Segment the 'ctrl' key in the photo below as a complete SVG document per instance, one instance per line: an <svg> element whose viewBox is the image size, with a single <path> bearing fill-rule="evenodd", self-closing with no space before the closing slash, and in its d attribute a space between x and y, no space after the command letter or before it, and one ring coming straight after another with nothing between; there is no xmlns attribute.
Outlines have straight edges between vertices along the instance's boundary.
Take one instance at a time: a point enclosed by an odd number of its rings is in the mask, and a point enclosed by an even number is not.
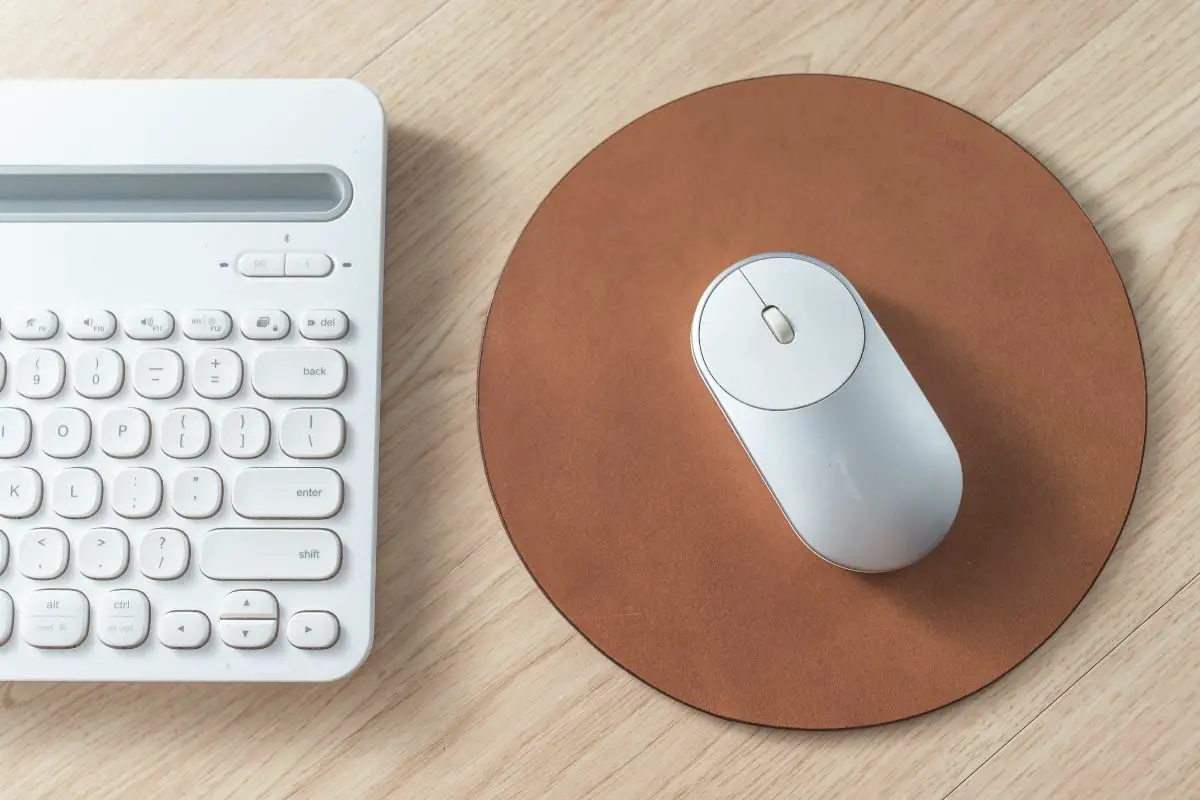
<svg viewBox="0 0 1200 800"><path fill-rule="evenodd" d="M21 633L27 643L38 648L72 648L81 644L87 636L89 623L89 606L87 598L82 592L65 589L45 589L32 592L28 601L22 606Z"/></svg>

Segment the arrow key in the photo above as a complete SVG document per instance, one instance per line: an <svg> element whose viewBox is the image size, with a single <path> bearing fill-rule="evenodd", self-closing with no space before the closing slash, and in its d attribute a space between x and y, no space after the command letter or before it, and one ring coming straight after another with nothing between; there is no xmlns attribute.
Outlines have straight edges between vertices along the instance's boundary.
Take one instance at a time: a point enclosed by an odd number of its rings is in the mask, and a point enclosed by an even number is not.
<svg viewBox="0 0 1200 800"><path fill-rule="evenodd" d="M120 577L128 567L129 557L129 543L127 537L121 530L113 528L92 528L80 538L77 554L77 559L80 572L85 576L94 580L111 580Z"/></svg>
<svg viewBox="0 0 1200 800"><path fill-rule="evenodd" d="M238 590L227 593L221 603L221 619L259 619L278 620L278 606L275 596L268 591L260 590Z"/></svg>
<svg viewBox="0 0 1200 800"><path fill-rule="evenodd" d="M209 639L211 626L208 618L203 612L191 610L167 611L158 619L158 638L164 646L174 649L196 649L202 647Z"/></svg>
<svg viewBox="0 0 1200 800"><path fill-rule="evenodd" d="M292 615L288 623L287 633L289 642L295 647L302 649L326 649L332 647L337 641L340 635L340 626L336 615L326 611L301 611Z"/></svg>
<svg viewBox="0 0 1200 800"><path fill-rule="evenodd" d="M263 620L259 619L245 620L221 619L218 624L222 641L228 646L239 649L261 649L270 645L276 638L278 623L274 620Z"/></svg>

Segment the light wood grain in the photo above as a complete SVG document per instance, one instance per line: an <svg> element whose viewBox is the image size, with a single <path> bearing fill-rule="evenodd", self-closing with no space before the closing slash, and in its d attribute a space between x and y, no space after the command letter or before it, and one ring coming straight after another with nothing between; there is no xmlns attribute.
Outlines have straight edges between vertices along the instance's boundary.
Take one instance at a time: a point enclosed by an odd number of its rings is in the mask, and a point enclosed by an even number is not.
<svg viewBox="0 0 1200 800"><path fill-rule="evenodd" d="M995 758L970 777L952 797L1041 798L1084 797L1090 798L1165 797L1192 798L1200 795L1200 689L1200 580L1192 582L1024 730Z"/></svg>
<svg viewBox="0 0 1200 800"><path fill-rule="evenodd" d="M1190 787L1185 769L1140 777L1135 765L1149 758L1183 758L1196 741L1195 702L1182 680L1151 693L1151 716L1139 715L1126 687L1154 688L1170 675L1195 678L1195 588L1171 598L1200 571L1200 548L1189 528L1198 518L1195 391L1200 242L1200 9L1187 0L764 3L449 0L439 2L117 3L12 3L0 6L0 76L354 75L381 95L391 123L378 613L374 654L353 678L328 687L9 685L0 698L0 796L180 797L911 797L1069 795L1096 786L1127 797L1149 789L1177 797ZM796 71L838 72L887 79L935 94L992 121L1048 162L1090 213L1113 250L1141 324L1150 382L1150 440L1141 490L1125 535L1092 593L1052 641L999 683L941 712L879 729L819 734L763 730L717 720L665 699L619 669L575 635L525 575L497 520L480 463L474 419L475 365L486 307L507 253L538 202L574 162L623 123L683 93L750 75Z"/></svg>

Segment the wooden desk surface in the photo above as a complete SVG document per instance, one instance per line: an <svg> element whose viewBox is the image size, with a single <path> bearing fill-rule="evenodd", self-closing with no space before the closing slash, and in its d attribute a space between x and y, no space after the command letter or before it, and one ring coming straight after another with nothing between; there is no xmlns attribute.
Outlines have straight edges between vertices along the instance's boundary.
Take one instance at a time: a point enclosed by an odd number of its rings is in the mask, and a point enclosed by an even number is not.
<svg viewBox="0 0 1200 800"><path fill-rule="evenodd" d="M0 795L7 797L697 797L1180 797L1200 795L1200 561L1198 477L1200 290L1200 2L1181 0L715 2L643 0L481 0L205 2L40 0L0 4L0 77L354 76L380 94L391 124L378 614L374 654L352 679L321 686L6 685L0 700ZM935 94L992 121L1049 164L1090 214L1116 258L1141 326L1151 390L1148 452L1135 509L1116 552L1088 598L1050 642L997 684L941 712L883 728L822 734L755 729L710 718L654 693L596 652L555 612L524 572L498 522L480 464L474 419L475 366L485 311L506 256L536 204L575 161L620 125L683 93L744 76L797 71L839 72L891 80Z"/></svg>

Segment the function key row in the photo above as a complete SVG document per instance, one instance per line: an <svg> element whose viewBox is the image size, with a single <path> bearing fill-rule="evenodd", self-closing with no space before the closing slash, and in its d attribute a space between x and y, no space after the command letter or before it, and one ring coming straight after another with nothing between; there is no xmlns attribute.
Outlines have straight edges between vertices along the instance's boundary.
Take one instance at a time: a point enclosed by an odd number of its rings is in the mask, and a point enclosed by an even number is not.
<svg viewBox="0 0 1200 800"><path fill-rule="evenodd" d="M254 358L251 382L256 394L269 399L329 399L341 394L346 385L347 367L345 359L339 351L323 348L291 348L260 351ZM125 361L120 353L112 349L97 347L84 350L76 358L73 384L77 394L90 399L106 399L115 396L125 384ZM16 391L28 399L48 399L59 395L66 382L66 362L56 350L38 348L26 351L15 361L13 381ZM184 361L175 350L156 348L143 351L138 357L133 369L133 386L138 395L148 399L168 399L179 393L184 383ZM210 399L228 399L239 392L243 382L243 362L239 354L230 349L208 349L199 354L193 362L192 385L197 395ZM7 362L0 354L0 390L5 386Z"/></svg>
<svg viewBox="0 0 1200 800"><path fill-rule="evenodd" d="M182 319L183 336L195 340L223 340L233 332L233 322L229 312L212 309L199 309L186 312ZM245 338L257 340L278 340L286 337L291 331L292 321L285 311L274 309L259 309L245 312L240 320L240 331ZM127 314L123 321L123 329L126 335L135 340L164 340L173 335L176 325L174 316L166 310L144 310ZM75 312L67 317L67 334L73 339L87 341L112 339L117 329L117 319L111 311L99 309ZM349 326L348 318L342 311L326 309L304 311L297 324L300 336L313 340L337 340L346 336ZM58 335L60 326L58 315L48 309L14 313L9 319L8 330L13 337L20 340L49 340Z"/></svg>
<svg viewBox="0 0 1200 800"><path fill-rule="evenodd" d="M324 581L336 575L341 566L341 541L334 532L323 529L220 528L211 530L201 538L199 549L200 570L208 579L224 581L256 581L279 580ZM72 555L70 540L65 532L57 528L41 527L28 530L14 543L16 568L26 578L39 581L53 580L64 576L72 559L83 576L93 580L113 580L122 576L130 566L130 542L124 531L110 527L92 528L81 536ZM146 530L138 543L137 556L142 576L160 582L177 580L187 572L192 560L192 548L189 536L179 529L163 527ZM9 544L6 536L0 531L0 574L6 571L9 559Z"/></svg>
<svg viewBox="0 0 1200 800"><path fill-rule="evenodd" d="M21 627L22 638L35 648L66 649L77 647L86 640L90 627L90 603L85 593L67 589L43 589L33 593L22 608ZM240 649L263 649L276 640L279 619L277 601L269 592L258 590L240 590L225 596L218 625L222 641L228 646ZM116 589L107 593L98 605L97 629L100 641L111 648L128 649L143 646L149 634L151 611L150 602L144 593L133 589ZM159 617L157 634L160 643L171 649L198 649L210 640L211 622L204 612L196 610L169 610ZM327 611L297 611L288 619L287 638L295 648L313 650L328 649L336 643L341 632L337 616ZM0 645L7 644L13 632L15 609L11 596L0 590ZM253 604L253 614L242 613Z"/></svg>
<svg viewBox="0 0 1200 800"><path fill-rule="evenodd" d="M328 459L340 454L345 443L346 427L344 417L333 408L293 408L283 415L278 436L280 449L289 457L301 459ZM41 451L52 458L69 459L83 456L93 443L92 418L82 409L65 407L52 410L42 420L40 434ZM158 427L162 453L172 458L189 459L204 455L210 447L212 423L203 409L177 408L168 412ZM270 443L272 428L270 417L261 408L235 408L224 416L219 426L220 448L231 458L252 459L263 455ZM105 454L114 458L137 458L145 453L151 441L152 427L149 414L138 408L116 408L107 412L100 425L100 446ZM33 440L33 422L23 409L0 407L0 459L18 458L27 452Z"/></svg>

